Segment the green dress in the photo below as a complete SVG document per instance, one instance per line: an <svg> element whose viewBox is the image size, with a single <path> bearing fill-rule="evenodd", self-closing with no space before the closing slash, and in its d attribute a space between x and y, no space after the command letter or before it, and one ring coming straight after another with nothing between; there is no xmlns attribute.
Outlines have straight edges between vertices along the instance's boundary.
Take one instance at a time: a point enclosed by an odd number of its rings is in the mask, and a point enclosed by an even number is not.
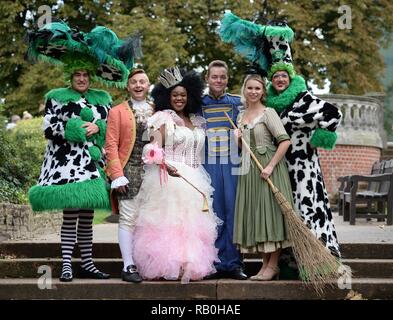
<svg viewBox="0 0 393 320"><path fill-rule="evenodd" d="M244 253L255 252L273 252L281 248L289 247L290 243L288 239L285 221L280 208L267 182L260 177L260 171L248 153L243 151L237 188L233 243ZM283 126L279 117L274 109L266 108L265 112L246 125L242 123L244 112L240 113L237 120L238 127L243 129L243 137L248 143L251 149L264 168L268 165L276 150L279 142L290 139ZM293 205L292 191L286 163L284 157L275 167L270 177L273 183L284 195L289 202Z"/></svg>

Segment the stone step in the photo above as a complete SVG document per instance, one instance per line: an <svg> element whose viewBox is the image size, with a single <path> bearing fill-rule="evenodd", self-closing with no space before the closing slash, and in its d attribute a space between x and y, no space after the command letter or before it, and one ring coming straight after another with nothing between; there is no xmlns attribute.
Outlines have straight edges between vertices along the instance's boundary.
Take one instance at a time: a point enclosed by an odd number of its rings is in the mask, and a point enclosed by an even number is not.
<svg viewBox="0 0 393 320"><path fill-rule="evenodd" d="M375 279L362 278L352 280L349 287L342 289L336 284L326 288L322 296L317 295L311 287L303 285L300 281L271 281L267 282L257 281L239 281L227 279L191 282L187 284L182 284L178 281L145 281L139 284L127 283L117 279L101 280L75 279L70 283L62 283L55 279L50 282L45 282L40 279L0 279L0 299L84 299L112 299L183 300L197 299L202 300L247 300L251 299L262 300L266 299L305 300L327 299L332 300L338 300L348 299L350 295L355 294L355 298L372 299L393 299L393 279L385 279L381 278Z"/></svg>
<svg viewBox="0 0 393 320"><path fill-rule="evenodd" d="M61 272L62 260L59 258L50 258L46 259L38 258L18 258L16 259L0 259L0 278L39 278L43 272L38 273L39 267L48 266L51 270L53 278L58 278ZM343 259L343 263L351 268L354 278L393 278L393 259ZM95 261L96 266L101 270L111 274L115 278L120 278L120 272L123 266L121 258L97 258ZM261 260L257 259L245 259L245 272L250 276L255 274L261 269ZM80 259L73 259L73 270L77 278Z"/></svg>
<svg viewBox="0 0 393 320"><path fill-rule="evenodd" d="M61 256L60 243L35 242L9 241L0 243L0 258L9 256L17 258L55 258ZM341 246L342 257L348 259L389 259L393 258L393 243L343 243ZM121 258L119 247L117 243L104 243L94 243L93 250L93 258ZM244 258L255 258L258 256L254 254L245 254ZM75 256L79 255L77 245L75 251Z"/></svg>

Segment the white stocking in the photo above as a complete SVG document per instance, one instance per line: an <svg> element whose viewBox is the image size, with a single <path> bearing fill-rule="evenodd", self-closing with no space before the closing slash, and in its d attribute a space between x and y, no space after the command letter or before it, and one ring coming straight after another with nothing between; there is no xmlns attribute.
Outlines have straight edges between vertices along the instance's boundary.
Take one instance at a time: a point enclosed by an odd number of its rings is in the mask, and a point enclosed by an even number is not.
<svg viewBox="0 0 393 320"><path fill-rule="evenodd" d="M123 261L124 265L122 270L126 271L126 267L134 264L133 257L133 230L131 230L127 228L123 228L119 227L119 233L118 231L119 240L119 244Z"/></svg>

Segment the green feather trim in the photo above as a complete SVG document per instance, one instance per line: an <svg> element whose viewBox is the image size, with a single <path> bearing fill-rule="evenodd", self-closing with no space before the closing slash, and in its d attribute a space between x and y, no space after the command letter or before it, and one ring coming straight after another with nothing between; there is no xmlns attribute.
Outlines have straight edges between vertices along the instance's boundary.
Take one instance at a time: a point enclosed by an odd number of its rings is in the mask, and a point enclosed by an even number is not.
<svg viewBox="0 0 393 320"><path fill-rule="evenodd" d="M106 64L111 65L115 68L121 72L122 78L121 80L116 82L114 81L107 80L97 76L93 76L92 79L95 81L99 81L109 87L114 87L118 88L123 89L127 86L129 72L125 65L120 61L109 56L108 56L105 61Z"/></svg>
<svg viewBox="0 0 393 320"><path fill-rule="evenodd" d="M278 94L270 82L267 89L267 94L266 105L271 108L275 109L279 114L293 103L299 93L307 91L306 83L303 77L297 75L291 80L290 84L286 90L280 94Z"/></svg>
<svg viewBox="0 0 393 320"><path fill-rule="evenodd" d="M337 133L335 132L330 131L326 129L321 128L317 128L313 134L311 138L310 142L312 146L329 150L332 150L335 146L335 145L337 138Z"/></svg>
<svg viewBox="0 0 393 320"><path fill-rule="evenodd" d="M67 121L65 129L65 139L72 142L85 142L86 140L86 129L81 127L82 125L86 123L86 122L78 118L72 118Z"/></svg>
<svg viewBox="0 0 393 320"><path fill-rule="evenodd" d="M286 71L291 79L293 79L296 75L296 73L294 69L294 66L291 64L289 63L279 62L272 65L268 73L268 79L271 80L273 75L278 71Z"/></svg>
<svg viewBox="0 0 393 320"><path fill-rule="evenodd" d="M92 146L88 148L89 153L91 158L96 161L100 160L102 154L101 153L100 149L96 146Z"/></svg>
<svg viewBox="0 0 393 320"><path fill-rule="evenodd" d="M106 209L110 208L109 194L107 189L105 180L101 177L96 179L73 183L69 183L62 185L43 186L39 185L33 186L29 191L29 200L33 210L36 211L59 210L66 208L97 209Z"/></svg>
<svg viewBox="0 0 393 320"><path fill-rule="evenodd" d="M80 113L80 116L82 120L88 122L92 122L94 119L93 111L88 107L83 107Z"/></svg>
<svg viewBox="0 0 393 320"><path fill-rule="evenodd" d="M82 98L82 94L76 91L71 88L57 88L59 89L54 89L48 92L45 97L46 100L53 99L64 104L71 102L76 102ZM88 89L83 95L90 104L97 105L108 105L112 103L112 99L110 95L106 91L94 89Z"/></svg>
<svg viewBox="0 0 393 320"><path fill-rule="evenodd" d="M74 53L64 56L63 61L64 65L63 67L65 80L71 80L74 73L79 70L84 70L88 72L91 79L96 75L96 72L99 67L98 61L88 55L84 55L75 51Z"/></svg>
<svg viewBox="0 0 393 320"><path fill-rule="evenodd" d="M39 52L37 48L45 44L42 39L36 41L33 46L29 48L27 54L29 59L33 61L38 60L49 62L58 65L64 63L59 60L45 55ZM61 47L67 47L68 52L73 52L84 53L91 56L92 52L87 47L76 41L71 39L61 40L52 41L52 45L55 45Z"/></svg>
<svg viewBox="0 0 393 320"><path fill-rule="evenodd" d="M287 26L283 27L275 26L266 26L265 31L265 36L277 37L277 36L281 37L285 40L289 42L290 42L293 40L294 34L293 30L289 27Z"/></svg>
<svg viewBox="0 0 393 320"><path fill-rule="evenodd" d="M105 63L112 66L121 72L122 76L121 80L116 82L104 79L96 75L97 70L100 64L99 58L94 49L80 43L70 38L66 40L55 40L50 43L60 47L67 47L68 52L58 59L47 56L39 52L37 48L41 46L45 45L44 41L39 39L32 44L32 46L28 48L27 57L32 61L38 60L48 62L57 65L64 65L65 79L69 80L73 72L77 70L84 69L88 71L91 77L90 77L92 81L98 81L110 87L125 88L127 85L129 71L122 61L114 58L107 54L105 58ZM83 64L78 60L83 60Z"/></svg>
<svg viewBox="0 0 393 320"><path fill-rule="evenodd" d="M107 124L102 120L98 120L97 119L96 124L99 128L99 131L96 138L96 145L101 148L103 148L105 143L106 132Z"/></svg>

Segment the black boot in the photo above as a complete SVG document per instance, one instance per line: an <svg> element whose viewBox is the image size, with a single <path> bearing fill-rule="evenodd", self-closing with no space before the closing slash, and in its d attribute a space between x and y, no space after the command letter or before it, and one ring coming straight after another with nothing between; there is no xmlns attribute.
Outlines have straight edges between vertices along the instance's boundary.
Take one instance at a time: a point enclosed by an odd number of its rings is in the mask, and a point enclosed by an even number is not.
<svg viewBox="0 0 393 320"><path fill-rule="evenodd" d="M122 280L128 282L140 283L143 280L138 271L135 265L130 265L126 267L126 269L127 271L122 270L121 275Z"/></svg>
<svg viewBox="0 0 393 320"><path fill-rule="evenodd" d="M111 275L100 271L96 272L88 271L82 268L80 268L79 276L80 278L93 279L109 279Z"/></svg>

